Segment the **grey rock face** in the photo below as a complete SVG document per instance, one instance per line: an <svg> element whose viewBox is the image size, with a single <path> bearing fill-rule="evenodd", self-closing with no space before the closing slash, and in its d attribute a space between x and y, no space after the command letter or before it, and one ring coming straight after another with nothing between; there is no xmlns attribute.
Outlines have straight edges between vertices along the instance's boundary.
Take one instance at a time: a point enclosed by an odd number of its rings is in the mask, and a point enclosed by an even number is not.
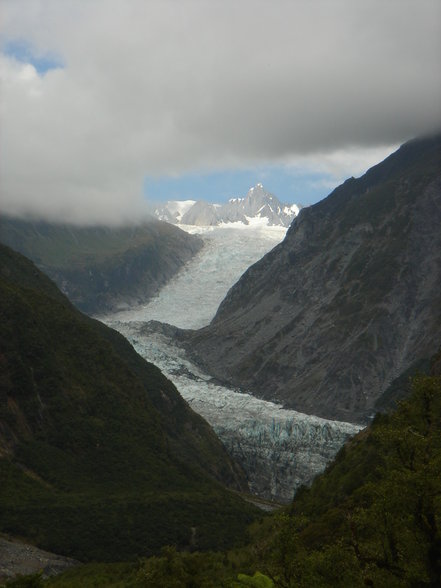
<svg viewBox="0 0 441 588"><path fill-rule="evenodd" d="M13 541L0 537L0 582L10 580L19 575L25 575L37 573L41 571L43 579L63 572L70 567L81 564L73 559L58 555L39 549L33 545L22 543L16 540Z"/></svg>
<svg viewBox="0 0 441 588"><path fill-rule="evenodd" d="M177 224L181 223L182 217L197 201L191 200L186 201L168 201L165 205L154 208L153 214L160 220L173 224Z"/></svg>
<svg viewBox="0 0 441 588"><path fill-rule="evenodd" d="M273 195L265 191L261 183L251 188L245 198L238 198L232 199L220 209L219 214L223 222L242 222L248 225L249 219L258 218L268 218L268 225L279 225L288 227L301 208L297 205L289 205L283 204Z"/></svg>
<svg viewBox="0 0 441 588"><path fill-rule="evenodd" d="M219 224L220 219L217 213L217 206L201 201L197 201L182 217L181 224L201 226L210 226Z"/></svg>
<svg viewBox="0 0 441 588"><path fill-rule="evenodd" d="M182 336L195 360L220 380L252 391L263 398L282 402L286 406L306 413L353 422L364 422L390 382L419 358L433 355L441 342L441 136L412 141L358 179L348 180L323 201L302 211L290 228L284 241L246 272L225 298L211 324L204 329Z"/></svg>
<svg viewBox="0 0 441 588"><path fill-rule="evenodd" d="M232 198L225 205L211 204L201 201L191 204L191 201L184 202L170 202L163 207L157 208L155 212L159 219L178 224L202 226L214 226L223 223L231 223L240 222L247 225L253 220L265 219L268 225L278 225L288 227L296 216L301 207L295 204L288 205L282 203L273 195L265 191L261 183L251 188L245 198Z"/></svg>

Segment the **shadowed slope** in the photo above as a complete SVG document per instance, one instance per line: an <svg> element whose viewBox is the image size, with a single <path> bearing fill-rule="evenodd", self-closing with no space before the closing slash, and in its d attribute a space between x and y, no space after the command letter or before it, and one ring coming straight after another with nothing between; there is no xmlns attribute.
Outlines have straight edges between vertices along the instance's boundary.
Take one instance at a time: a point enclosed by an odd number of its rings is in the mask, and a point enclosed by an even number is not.
<svg viewBox="0 0 441 588"><path fill-rule="evenodd" d="M50 276L77 307L88 313L102 313L144 302L157 293L162 286L194 255L200 250L203 244L199 238L188 234L173 226L153 219L149 223L123 227L82 227L38 221L32 222L3 216L0 223L0 241L32 259L46 274Z"/></svg>
<svg viewBox="0 0 441 588"><path fill-rule="evenodd" d="M247 487L243 474L231 460L207 423L192 411L159 369L143 360L121 335L77 311L49 280L25 258L1 245L0 250L0 366L0 529L32 540L42 547L82 559L122 559L152 552L168 542L184 546L192 542L202 548L219 546L241 538L245 524L252 515L252 509L224 489L221 483L240 489Z"/></svg>

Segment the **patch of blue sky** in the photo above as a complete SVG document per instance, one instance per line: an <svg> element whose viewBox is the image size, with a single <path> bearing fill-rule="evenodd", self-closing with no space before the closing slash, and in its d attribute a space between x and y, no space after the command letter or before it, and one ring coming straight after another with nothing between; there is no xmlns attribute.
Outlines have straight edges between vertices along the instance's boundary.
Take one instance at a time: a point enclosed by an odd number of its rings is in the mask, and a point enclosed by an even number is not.
<svg viewBox="0 0 441 588"><path fill-rule="evenodd" d="M64 64L60 57L50 53L40 54L30 43L25 40L19 39L13 39L5 42L2 46L2 53L22 63L28 63L34 66L36 70L40 75L44 75L48 70L63 68Z"/></svg>
<svg viewBox="0 0 441 588"><path fill-rule="evenodd" d="M260 183L264 186L265 190L275 195L281 201L287 203L297 203L305 205L314 204L328 195L340 182L330 174L285 166L261 166L263 167L235 170L219 171L207 173L190 173L174 176L146 177L144 183L144 196L149 200L155 202L163 202L169 200L202 200L215 203L222 203L233 197L242 197L246 195L250 187Z"/></svg>

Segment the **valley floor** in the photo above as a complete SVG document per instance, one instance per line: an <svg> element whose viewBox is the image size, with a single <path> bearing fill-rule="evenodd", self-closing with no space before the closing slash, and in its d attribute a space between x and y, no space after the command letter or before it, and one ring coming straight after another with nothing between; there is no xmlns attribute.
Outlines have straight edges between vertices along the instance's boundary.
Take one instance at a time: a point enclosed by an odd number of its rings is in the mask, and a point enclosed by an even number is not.
<svg viewBox="0 0 441 588"><path fill-rule="evenodd" d="M122 333L130 341L141 356L158 366L175 385L193 409L204 417L213 427L230 453L242 466L248 475L251 492L266 499L288 502L299 485L309 484L334 456L347 438L359 430L358 426L337 421L331 421L285 409L280 405L262 400L238 390L232 390L213 381L187 358L184 350L168 337L147 323L152 320L159 321L183 328L199 328L209 323L228 290L248 266L256 261L283 238L285 230L278 227L214 228L209 229L192 228L201 232L207 246L147 305L104 317L105 322Z"/></svg>

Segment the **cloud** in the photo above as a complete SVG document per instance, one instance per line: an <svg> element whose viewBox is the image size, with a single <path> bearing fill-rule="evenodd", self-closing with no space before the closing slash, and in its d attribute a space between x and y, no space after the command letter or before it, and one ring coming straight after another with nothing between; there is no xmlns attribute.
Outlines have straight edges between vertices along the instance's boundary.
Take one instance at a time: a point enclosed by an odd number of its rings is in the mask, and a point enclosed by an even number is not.
<svg viewBox="0 0 441 588"><path fill-rule="evenodd" d="M350 176L359 177L371 167L382 161L393 152L397 150L400 146L398 143L393 145L369 147L360 146L356 146L334 149L330 151L318 151L311 154L301 155L297 155L285 162L284 168L289 173L298 174L300 170L307 171L310 173L322 174L326 176L326 180L322 180L322 184L329 187L333 187L342 182Z"/></svg>
<svg viewBox="0 0 441 588"><path fill-rule="evenodd" d="M139 216L143 210L142 186L145 177L266 165L300 165L308 160L347 169L355 152L359 158L440 126L441 120L441 6L437 0L408 0L370 1L358 0L310 1L218 0L145 0L3 0L3 53L0 64L2 94L0 151L2 210L15 213L31 213L83 222L114 222ZM63 67L38 71L37 63L48 56ZM20 42L31 48L26 60L9 49Z"/></svg>

